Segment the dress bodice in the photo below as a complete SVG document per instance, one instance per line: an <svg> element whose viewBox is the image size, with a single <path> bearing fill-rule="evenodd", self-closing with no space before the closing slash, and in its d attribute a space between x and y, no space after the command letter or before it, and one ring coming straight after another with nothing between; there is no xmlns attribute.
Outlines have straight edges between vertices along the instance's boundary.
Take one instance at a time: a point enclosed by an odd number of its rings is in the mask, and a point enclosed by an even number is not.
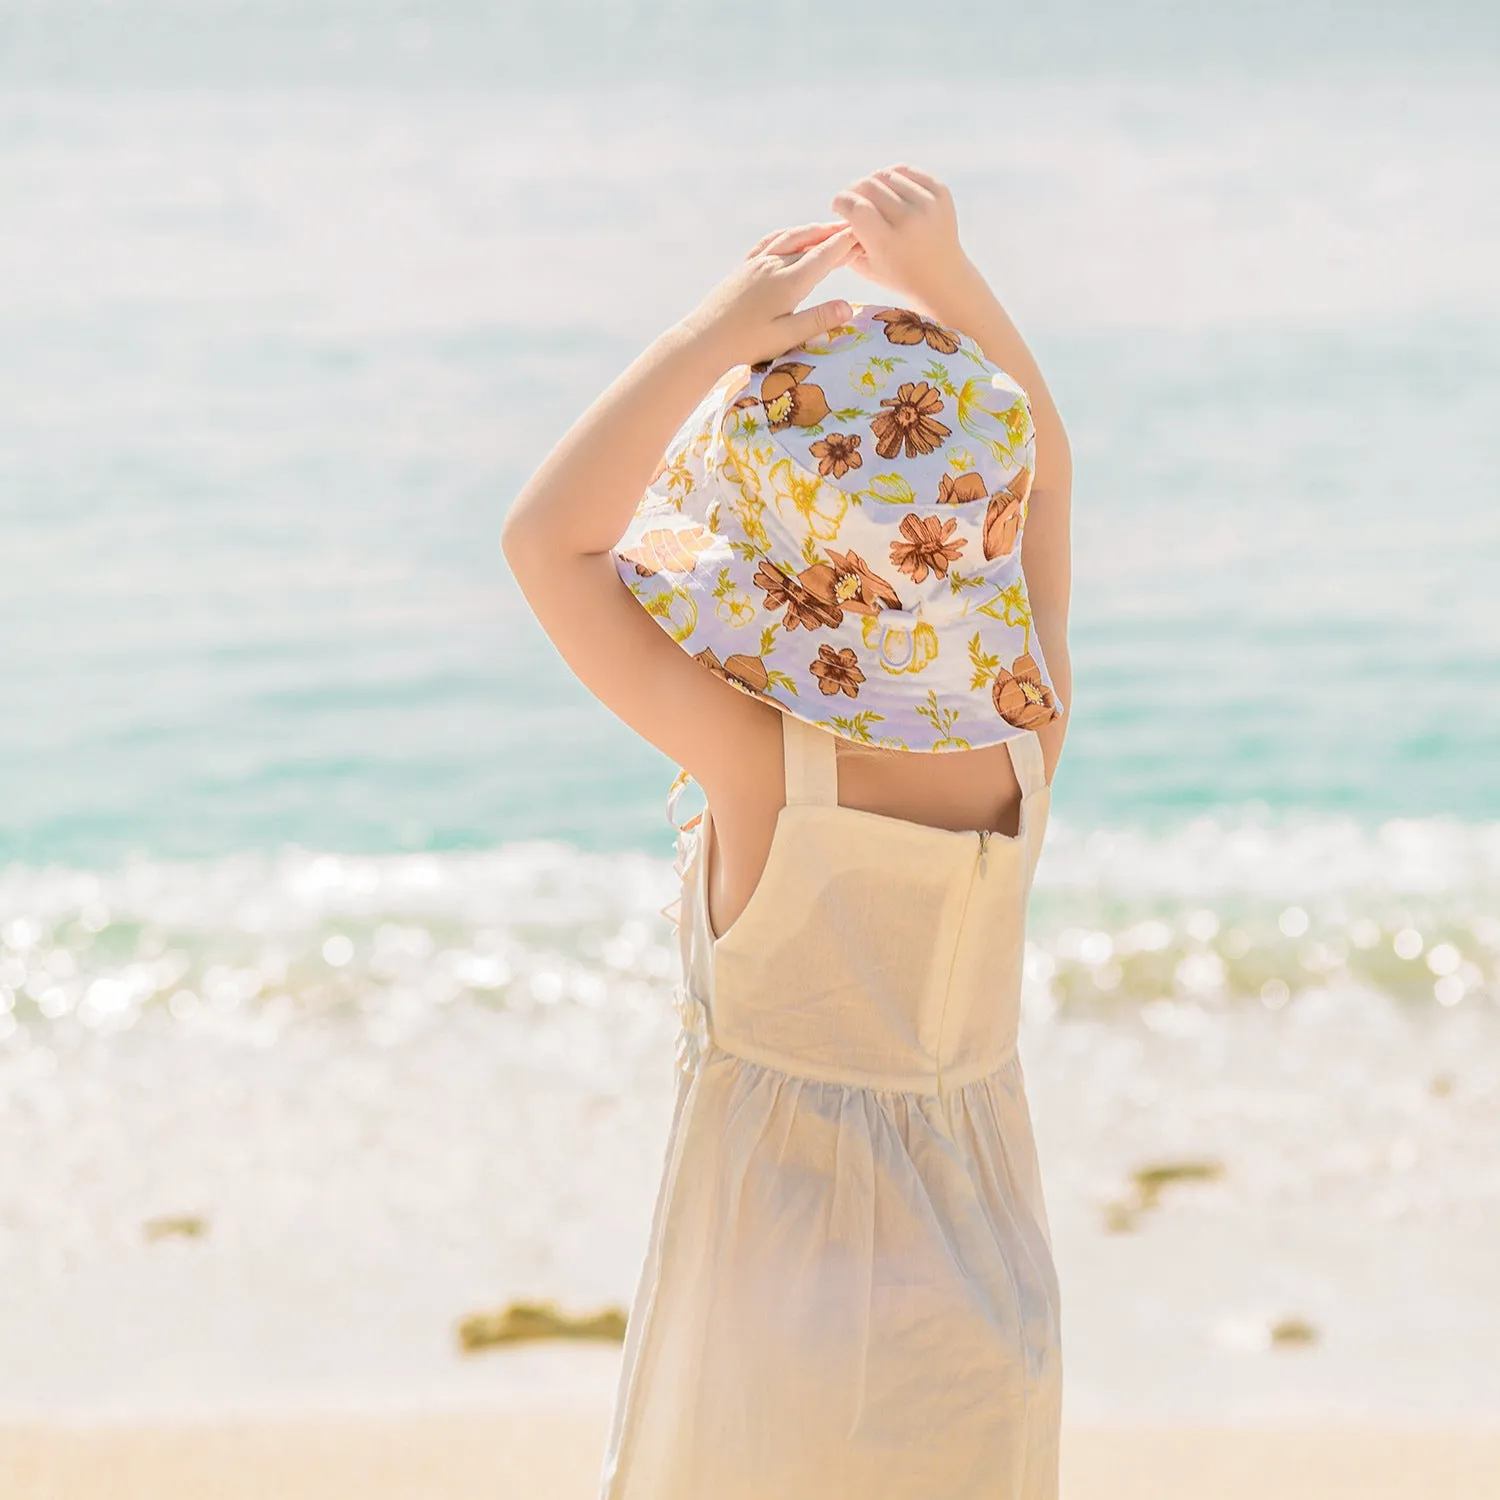
<svg viewBox="0 0 1500 1500"><path fill-rule="evenodd" d="M715 1042L732 1053L809 1077L880 1088L938 1093L995 1070L1011 1056L1017 1040L1027 900L1051 798L1036 734L1029 731L1007 741L1022 794L1018 834L950 830L838 805L835 737L785 713L782 718L787 794L761 878L742 914L716 939L708 919L707 883L712 811L704 810L684 876L679 928L688 1001Z"/></svg>

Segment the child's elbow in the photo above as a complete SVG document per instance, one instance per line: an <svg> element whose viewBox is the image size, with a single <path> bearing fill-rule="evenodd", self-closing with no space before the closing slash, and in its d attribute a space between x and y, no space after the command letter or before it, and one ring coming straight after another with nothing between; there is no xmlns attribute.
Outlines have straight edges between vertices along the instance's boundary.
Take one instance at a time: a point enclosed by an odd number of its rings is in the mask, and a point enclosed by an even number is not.
<svg viewBox="0 0 1500 1500"><path fill-rule="evenodd" d="M1055 423L1049 424L1045 434L1038 433L1037 454L1038 484L1053 491L1070 490L1073 473L1073 455L1067 432L1059 418Z"/></svg>
<svg viewBox="0 0 1500 1500"><path fill-rule="evenodd" d="M537 528L533 519L528 518L524 506L519 503L513 505L502 521L500 532L501 550L513 573L519 575L535 555L537 548Z"/></svg>

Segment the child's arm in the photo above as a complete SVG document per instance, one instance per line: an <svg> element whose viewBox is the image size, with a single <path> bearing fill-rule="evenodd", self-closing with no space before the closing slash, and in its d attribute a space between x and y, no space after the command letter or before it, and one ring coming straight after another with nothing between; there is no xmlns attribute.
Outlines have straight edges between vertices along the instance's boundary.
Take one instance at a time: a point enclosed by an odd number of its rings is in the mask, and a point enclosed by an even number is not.
<svg viewBox="0 0 1500 1500"><path fill-rule="evenodd" d="M899 293L915 309L974 338L986 355L1027 389L1035 430L1035 472L1023 538L1023 565L1036 628L1050 676L1063 703L1072 709L1072 681L1066 634L1071 588L1070 524L1072 461L1066 430L1040 369L1018 330L960 244L953 201L948 189L932 176L903 164L871 174L835 196L832 206L849 222L860 242L849 263L863 275ZM1070 714L1066 712L1039 731L1050 774L1059 755Z"/></svg>
<svg viewBox="0 0 1500 1500"><path fill-rule="evenodd" d="M625 722L704 782L700 768L717 764L761 706L693 661L639 605L618 574L611 550L619 541L671 438L714 382L735 365L774 356L848 319L849 305L833 301L796 313L797 304L852 251L854 240L847 228L837 221L769 235L692 313L653 342L572 426L523 488L502 525L502 546L517 582L550 639L583 683Z"/></svg>

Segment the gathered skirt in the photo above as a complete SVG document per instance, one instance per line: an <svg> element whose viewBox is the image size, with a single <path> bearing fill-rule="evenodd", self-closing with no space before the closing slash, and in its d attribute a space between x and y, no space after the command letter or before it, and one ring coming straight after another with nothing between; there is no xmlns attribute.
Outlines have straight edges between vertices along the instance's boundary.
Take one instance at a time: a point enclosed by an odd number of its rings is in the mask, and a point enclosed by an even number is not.
<svg viewBox="0 0 1500 1500"><path fill-rule="evenodd" d="M603 1500L899 1500L1056 1500L1061 1389L1058 1291L1019 1059L942 1095L831 1083L760 1064L711 1045L680 1080L649 1242L629 1321L619 1395L602 1479Z"/></svg>

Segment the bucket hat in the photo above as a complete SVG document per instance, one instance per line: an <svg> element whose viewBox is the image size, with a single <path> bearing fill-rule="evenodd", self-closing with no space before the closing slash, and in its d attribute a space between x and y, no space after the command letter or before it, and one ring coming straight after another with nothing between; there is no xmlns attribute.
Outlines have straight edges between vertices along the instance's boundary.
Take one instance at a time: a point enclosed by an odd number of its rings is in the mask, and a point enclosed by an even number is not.
<svg viewBox="0 0 1500 1500"><path fill-rule="evenodd" d="M677 432L614 553L617 570L639 602L683 650L734 687L851 741L912 751L941 752L989 746L1044 724L1062 712L1037 640L1020 557L1034 463L1034 431L1027 393L966 335L902 307L855 305L851 321L768 362L730 369Z"/></svg>

